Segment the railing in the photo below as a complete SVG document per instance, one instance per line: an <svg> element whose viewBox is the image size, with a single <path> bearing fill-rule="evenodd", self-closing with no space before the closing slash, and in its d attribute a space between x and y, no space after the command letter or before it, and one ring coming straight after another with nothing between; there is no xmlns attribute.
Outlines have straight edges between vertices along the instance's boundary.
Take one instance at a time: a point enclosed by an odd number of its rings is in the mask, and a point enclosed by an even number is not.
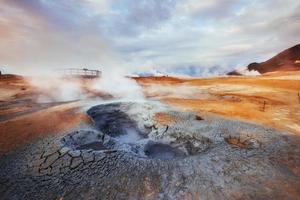
<svg viewBox="0 0 300 200"><path fill-rule="evenodd" d="M88 78L96 78L101 77L102 72L98 70L92 70L84 68L83 69L73 68L69 68L64 70L64 75L67 76L77 77Z"/></svg>

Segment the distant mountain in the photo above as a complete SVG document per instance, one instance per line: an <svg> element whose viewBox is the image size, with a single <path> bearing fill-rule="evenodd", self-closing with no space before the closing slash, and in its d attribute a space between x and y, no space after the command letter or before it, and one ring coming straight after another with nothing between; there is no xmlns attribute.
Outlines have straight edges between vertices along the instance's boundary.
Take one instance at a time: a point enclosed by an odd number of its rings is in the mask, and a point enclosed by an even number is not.
<svg viewBox="0 0 300 200"><path fill-rule="evenodd" d="M177 66L167 67L162 69L158 69L154 68L145 72L141 71L139 72L135 72L134 75L142 77L153 76L168 76L183 77L187 78L188 77L207 77L223 75L227 72L226 69L223 68L219 66L210 66L206 67L198 65L187 65L181 64L183 65Z"/></svg>
<svg viewBox="0 0 300 200"><path fill-rule="evenodd" d="M232 71L228 73L227 74L227 75L234 76L240 76L244 75L242 74L236 70Z"/></svg>
<svg viewBox="0 0 300 200"><path fill-rule="evenodd" d="M269 72L280 71L289 71L300 70L300 44L297 44L297 45L288 49L287 49L268 60L264 62L258 63L252 63L247 66L248 71L256 71L262 74ZM236 70L233 71L228 73L227 75L236 75Z"/></svg>

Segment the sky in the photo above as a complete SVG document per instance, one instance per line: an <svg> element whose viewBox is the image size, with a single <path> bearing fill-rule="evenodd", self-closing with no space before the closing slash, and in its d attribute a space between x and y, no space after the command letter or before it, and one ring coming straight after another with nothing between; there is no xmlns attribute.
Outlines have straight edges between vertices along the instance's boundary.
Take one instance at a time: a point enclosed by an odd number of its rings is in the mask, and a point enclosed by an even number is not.
<svg viewBox="0 0 300 200"><path fill-rule="evenodd" d="M117 71L126 74L159 74L183 74L195 76L205 76L225 73L233 69L247 66L250 62L261 62L271 57L285 49L300 43L300 0L211 0L207 1L193 0L0 0L0 69L10 73L29 74L55 71L66 68L79 68L84 67L109 71Z"/></svg>

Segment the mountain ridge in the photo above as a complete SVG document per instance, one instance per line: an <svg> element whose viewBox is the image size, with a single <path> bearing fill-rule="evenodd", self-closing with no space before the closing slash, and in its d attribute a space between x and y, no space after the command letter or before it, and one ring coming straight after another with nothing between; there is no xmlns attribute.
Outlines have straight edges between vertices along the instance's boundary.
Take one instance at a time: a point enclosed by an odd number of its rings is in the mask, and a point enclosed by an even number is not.
<svg viewBox="0 0 300 200"><path fill-rule="evenodd" d="M270 72L279 71L295 71L300 70L300 44L298 44L281 52L277 54L271 58L263 62L258 63L254 62L249 64L246 69L251 72L252 71L256 71L262 74ZM226 74L228 75L244 75L238 72L238 70L234 70L228 73Z"/></svg>

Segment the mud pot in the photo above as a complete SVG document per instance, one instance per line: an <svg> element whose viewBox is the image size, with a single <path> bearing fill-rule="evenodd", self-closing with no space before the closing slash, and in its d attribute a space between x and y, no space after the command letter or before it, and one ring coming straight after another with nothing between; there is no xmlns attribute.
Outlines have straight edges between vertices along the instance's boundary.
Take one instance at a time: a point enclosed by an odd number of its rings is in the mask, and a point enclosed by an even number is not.
<svg viewBox="0 0 300 200"><path fill-rule="evenodd" d="M39 140L23 148L2 156L0 160L0 197L6 199L153 199L300 199L300 141L299 137L249 123L212 116L201 116L188 112L177 111L159 103L146 101L148 102L123 102L97 105L87 111L88 116L92 119L94 126L79 127L66 134L51 136ZM157 113L162 113L170 119L168 123L163 123L156 119Z"/></svg>

